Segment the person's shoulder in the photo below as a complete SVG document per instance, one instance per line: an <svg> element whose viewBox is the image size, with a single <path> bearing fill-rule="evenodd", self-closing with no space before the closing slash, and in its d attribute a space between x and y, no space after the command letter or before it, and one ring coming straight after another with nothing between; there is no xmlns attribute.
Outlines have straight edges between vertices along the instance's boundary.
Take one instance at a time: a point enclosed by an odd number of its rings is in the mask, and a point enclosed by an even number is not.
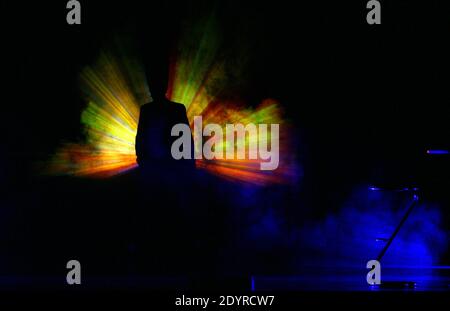
<svg viewBox="0 0 450 311"><path fill-rule="evenodd" d="M147 103L145 104L144 104L140 106L140 110L141 112L144 111L149 110L151 105L151 103Z"/></svg>
<svg viewBox="0 0 450 311"><path fill-rule="evenodd" d="M139 113L140 117L139 117L140 119L147 118L147 117L150 113L151 109L150 106L152 106L148 103L141 105L140 108Z"/></svg>
<svg viewBox="0 0 450 311"><path fill-rule="evenodd" d="M171 103L175 109L179 110L180 111L186 112L186 108L185 105L184 105L180 103L172 102L171 100Z"/></svg>

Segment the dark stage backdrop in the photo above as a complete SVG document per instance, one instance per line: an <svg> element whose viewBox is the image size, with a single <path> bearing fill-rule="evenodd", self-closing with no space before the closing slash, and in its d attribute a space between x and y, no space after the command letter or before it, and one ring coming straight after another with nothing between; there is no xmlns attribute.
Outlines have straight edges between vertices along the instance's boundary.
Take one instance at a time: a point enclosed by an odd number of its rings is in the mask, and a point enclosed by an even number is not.
<svg viewBox="0 0 450 311"><path fill-rule="evenodd" d="M345 262L353 253L324 250L313 228L331 218L340 226L348 226L349 221L336 216L371 184L420 185L427 203L438 214L419 214L424 217L438 217L437 225L420 229L419 236L425 235L429 249L438 249L437 253L420 253L427 264L448 264L449 201L448 196L448 161L426 157L429 149L449 150L449 75L450 69L448 36L450 25L446 1L382 1L382 25L367 25L365 1L179 1L129 1L82 1L82 25L67 25L65 1L2 1L1 13L2 63L2 133L0 171L2 189L0 219L0 271L3 276L65 276L65 262L78 257L89 276L156 273L140 261L143 245L150 243L157 252L166 250L162 239L182 250L189 242L180 242L188 229L181 219L168 222L162 235L141 229L169 216L159 210L173 203L173 193L190 195L181 205L201 235L212 235L212 241L203 241L208 269L232 275L295 273L301 263L338 257ZM131 173L102 179L47 175L48 162L64 142L80 141L86 137L79 119L87 104L80 87L80 73L85 67L95 63L101 50L119 36L132 42L145 68L159 59L170 56L185 31L195 27L195 21L211 17L221 38L217 51L232 69L227 77L228 88L219 97L231 101L238 97L250 109L266 98L277 99L291 127L290 135L296 142L290 150L300 168L295 181L286 185L271 185L255 189L210 176L200 177L198 184L180 184L176 178L151 199L152 211L136 208L144 202L139 179ZM374 206L357 213L355 222L377 212ZM177 261L159 271L176 274ZM395 213L388 213L381 218L396 223ZM185 262L192 260L179 253L172 255ZM349 229L349 239L356 239L359 233ZM245 55L245 66L240 70L241 55ZM331 244L333 234L326 230L327 240ZM405 202L395 202L381 204L397 206ZM348 243L341 239L336 242L338 246Z"/></svg>

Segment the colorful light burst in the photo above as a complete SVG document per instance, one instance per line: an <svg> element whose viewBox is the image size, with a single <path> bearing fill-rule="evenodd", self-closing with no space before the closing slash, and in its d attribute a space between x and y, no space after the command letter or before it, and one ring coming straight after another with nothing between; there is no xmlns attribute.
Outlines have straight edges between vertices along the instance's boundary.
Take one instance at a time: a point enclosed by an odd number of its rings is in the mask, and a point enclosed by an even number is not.
<svg viewBox="0 0 450 311"><path fill-rule="evenodd" d="M278 169L271 171L262 171L259 164L264 160L260 159L251 160L248 155L250 142L256 141L258 146L261 142L261 136L246 136L244 144L246 147L246 159L242 160L236 159L232 159L196 160L197 167L206 169L210 172L230 180L241 182L249 182L253 184L283 183L294 182L298 176L298 169L295 160L292 156L292 143L290 139L291 127L282 117L282 113L279 103L273 99L266 99L255 109L246 109L238 104L218 101L209 103L202 113L204 124L212 123L221 124L225 134L225 124L234 124L238 123L245 124L280 124L279 142L279 153L280 157ZM235 146L222 146L223 151L231 147L235 150L240 140L235 140ZM218 143L227 144L224 140Z"/></svg>
<svg viewBox="0 0 450 311"><path fill-rule="evenodd" d="M170 68L170 78L167 96L173 101L184 104L187 108L188 118L193 128L193 120L195 116L202 116L204 124L213 123L222 125L224 130L226 124L233 124L237 123L246 124L280 124L279 142L280 152L280 160L278 168L273 171L260 171L261 160L239 160L235 159L211 160L196 160L197 168L205 169L214 174L233 181L263 185L270 183L288 183L298 181L299 169L293 150L292 128L284 117L279 102L273 99L265 99L254 109L250 108L243 101L222 99L220 95L236 81L231 81L226 70L226 58L221 51L216 21L213 16L189 28L180 41L176 57L172 60ZM249 141L261 139L257 137L246 137L245 145L248 151ZM246 59L245 55L239 55L238 59ZM239 72L239 68L233 71ZM224 149L231 146L225 146Z"/></svg>
<svg viewBox="0 0 450 311"><path fill-rule="evenodd" d="M150 100L150 93L147 85L144 71L135 59L116 56L112 53L102 52L95 66L85 68L81 74L81 87L88 100L88 104L81 116L81 121L87 141L80 143L68 143L58 150L51 162L50 171L54 174L65 174L79 176L108 177L131 169L137 166L134 145L139 114L139 106Z"/></svg>
<svg viewBox="0 0 450 311"><path fill-rule="evenodd" d="M192 129L194 116L203 116L203 124L214 123L223 125L233 123L247 124L252 123L280 124L279 140L280 154L279 167L273 171L260 171L260 160L196 160L196 167L232 181L262 185L270 183L287 183L295 181L298 176L298 167L293 156L290 125L284 119L279 103L272 99L265 99L256 109L249 108L241 101L222 100L218 95L227 88L227 80L223 61L218 60L219 44L214 18L189 29L181 38L177 51L172 59L170 67L170 77L167 94L170 100L184 104L187 109L188 117ZM81 120L86 136L86 141L78 144L72 143L64 145L53 158L51 168L52 173L80 176L107 177L129 170L137 166L134 146L140 105L150 101L150 95L143 68L136 59L128 56L117 57L112 53L103 52L95 66L86 68L81 75L81 84L88 101L87 108L82 112ZM251 140L257 140L259 137L246 137L246 147Z"/></svg>

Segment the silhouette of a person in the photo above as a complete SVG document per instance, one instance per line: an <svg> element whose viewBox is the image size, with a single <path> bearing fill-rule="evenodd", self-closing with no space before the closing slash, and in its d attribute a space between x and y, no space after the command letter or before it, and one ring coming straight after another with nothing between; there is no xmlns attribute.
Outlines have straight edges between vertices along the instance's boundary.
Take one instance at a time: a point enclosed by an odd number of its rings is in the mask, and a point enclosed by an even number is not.
<svg viewBox="0 0 450 311"><path fill-rule="evenodd" d="M171 150L172 143L179 137L171 135L172 127L179 123L189 125L186 109L184 105L167 100L166 93L168 82L168 65L165 61L167 57L152 50L154 58L148 60L147 67L147 76L150 92L153 100L141 107L135 146L137 160L139 167L140 187L139 201L135 216L137 253L137 269L142 273L146 273L146 269L150 269L153 273L172 274L185 269L180 262L184 264L187 260L182 260L188 253L186 249L189 241L189 235L191 223L189 219L189 205L192 201L189 196L191 192L195 171L195 163L193 158L176 160L172 157ZM191 141L193 147L192 134Z"/></svg>
<svg viewBox="0 0 450 311"><path fill-rule="evenodd" d="M168 59L167 39L158 35L148 46L144 46L148 84L153 101L141 107L135 146L140 178L140 190L138 207L135 214L136 254L137 269L142 273L148 272L166 275L189 274L193 287L210 284L209 278L215 270L217 245L221 234L224 210L216 199L214 188L217 181L195 170L194 145L191 134L191 159L174 160L171 153L171 146L178 137L171 137L172 127L179 123L189 125L185 105L172 102L166 98L169 68ZM217 207L212 210L211 205Z"/></svg>
<svg viewBox="0 0 450 311"><path fill-rule="evenodd" d="M137 160L140 167L144 169L161 165L167 165L176 167L185 166L194 166L193 156L189 159L174 160L171 154L171 148L172 144L178 137L171 136L171 130L174 125L179 124L184 124L189 125L185 106L181 104L170 101L166 98L166 93L168 81L167 71L163 69L158 72L153 72L149 82L149 87L153 101L141 106L138 128L135 145Z"/></svg>

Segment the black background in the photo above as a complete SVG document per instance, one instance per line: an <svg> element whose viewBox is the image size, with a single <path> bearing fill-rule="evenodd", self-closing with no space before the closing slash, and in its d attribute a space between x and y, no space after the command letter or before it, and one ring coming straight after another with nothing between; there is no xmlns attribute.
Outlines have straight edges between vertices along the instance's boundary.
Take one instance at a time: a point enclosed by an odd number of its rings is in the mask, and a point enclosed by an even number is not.
<svg viewBox="0 0 450 311"><path fill-rule="evenodd" d="M304 177L298 191L312 218L337 208L355 185L369 182L381 175L386 181L413 180L429 190L431 199L441 203L448 227L448 204L445 168L426 158L425 151L430 148L444 149L449 147L449 50L448 39L450 19L445 1L386 1L382 2L382 25L366 25L366 1L224 1L217 4L220 17L220 26L231 44L236 44L233 38L252 41L249 82L241 95L255 100L270 97L279 99L295 126L301 145L297 151L304 169ZM46 209L46 195L53 195L55 200L67 194L75 196L86 185L71 184L70 191L63 187L47 189L55 184L42 182L35 168L35 163L44 160L56 150L62 140L77 140L81 135L79 117L85 103L80 94L77 80L80 69L94 61L101 46L114 32L128 32L151 38L176 37L180 21L187 15L206 15L213 4L208 1L164 2L163 1L82 1L82 25L66 25L66 1L2 1L2 72L3 76L1 166L5 223L2 228L5 246L2 251L11 260L27 261L24 254L38 254L41 249L37 242L51 237L59 242L64 240L67 219L77 219L71 223L82 227L85 214L77 215L76 202L71 209ZM43 225L35 226L36 214ZM36 271L32 264L28 271ZM45 247L54 248L55 243Z"/></svg>

